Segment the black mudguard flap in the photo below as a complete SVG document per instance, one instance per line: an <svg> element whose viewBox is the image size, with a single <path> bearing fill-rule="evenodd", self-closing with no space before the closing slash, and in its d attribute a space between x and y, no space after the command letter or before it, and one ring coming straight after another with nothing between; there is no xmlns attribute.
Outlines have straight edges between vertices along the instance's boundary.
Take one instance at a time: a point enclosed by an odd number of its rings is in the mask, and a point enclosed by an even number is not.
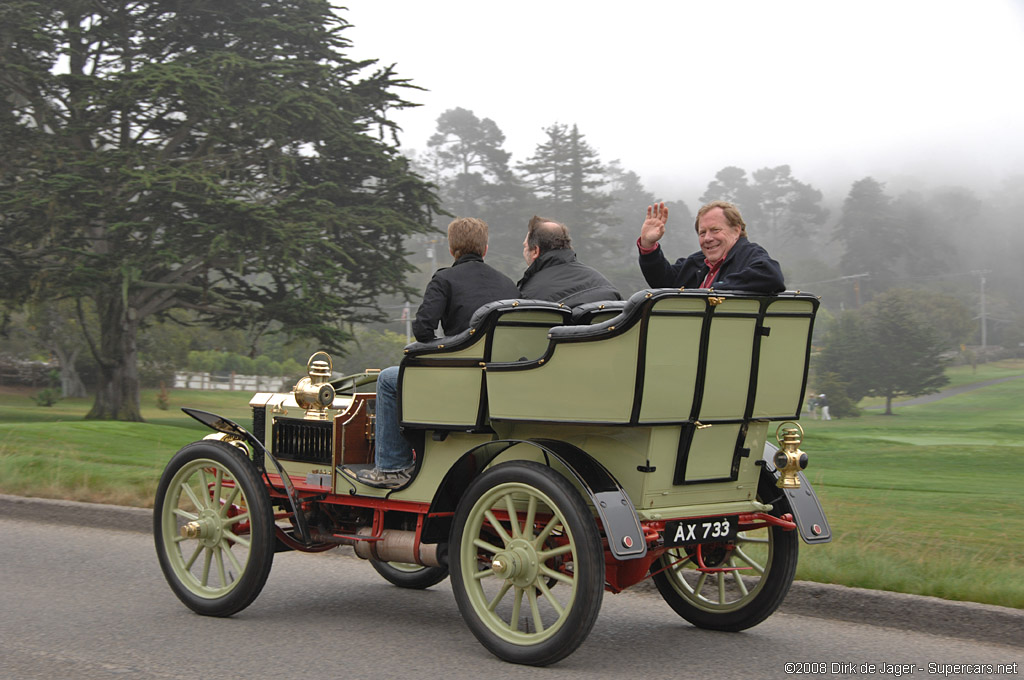
<svg viewBox="0 0 1024 680"><path fill-rule="evenodd" d="M811 484L803 472L799 472L800 488L794 489L780 489L787 497L801 537L805 543L812 544L831 542L831 530L824 512ZM772 462L775 454L779 449L773 445L766 442L763 455L765 469L778 479L779 473Z"/></svg>

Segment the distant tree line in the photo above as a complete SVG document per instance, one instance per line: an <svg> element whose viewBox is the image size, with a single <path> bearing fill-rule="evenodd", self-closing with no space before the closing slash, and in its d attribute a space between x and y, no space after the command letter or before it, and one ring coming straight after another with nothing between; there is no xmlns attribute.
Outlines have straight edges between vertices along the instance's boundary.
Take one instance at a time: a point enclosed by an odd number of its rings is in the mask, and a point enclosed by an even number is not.
<svg viewBox="0 0 1024 680"><path fill-rule="evenodd" d="M753 239L766 247L782 264L790 286L822 294L823 310L819 318L812 389L833 392L833 414L855 415L857 402L864 396L884 396L889 413L893 397L926 393L938 389L943 362L971 343L1003 344L1016 354L1024 345L1024 304L1014 291L1024 284L1024 269L1018 261L1024 249L1024 230L1015 227L1024 209L1024 178L1013 178L993 189L991 201L985 202L968 189L953 186L889 196L883 183L869 176L854 182L838 210L828 209L822 191L794 176L788 164L748 171L731 165L717 172L697 201L727 200L739 206ZM556 122L544 130L532 156L517 163L503 147L506 136L495 122L461 107L443 112L426 149L413 153L415 167L435 184L445 213L483 217L491 226L490 260L514 276L525 266L517 257L528 217L539 213L569 224L580 259L603 270L626 294L643 287L633 245L645 208L656 200L637 175L615 160L605 163L577 126ZM682 199L669 200L672 228L663 244L672 258L697 250L691 209ZM442 213L435 222L441 228L446 218Z"/></svg>
<svg viewBox="0 0 1024 680"><path fill-rule="evenodd" d="M692 207L682 196L656 196L619 160L605 160L575 123L555 121L542 130L530 157L513 160L499 124L461 107L444 111L426 148L403 154L390 112L408 106L416 88L390 68L348 57L347 21L327 0L257 3L234 0L140 0L130 4L21 0L0 5L0 262L0 334L5 350L57 360L63 392L96 394L90 418L138 420L138 386L187 362L188 352L220 351L303 364L313 349L331 349L351 372L396 362L405 336L389 310L415 298L436 266L449 264L442 229L452 214L482 217L491 225L490 261L516 278L526 265L519 256L527 220L537 213L569 224L581 260L602 270L626 294L643 287L634 244L645 207L659 198L669 203L672 228L662 243L672 258L697 250ZM747 219L751 236L781 261L789 284L821 295L823 307L816 326L814 381L842 383L852 402L869 393L888 397L936 387L936 382L861 385L867 366L843 366L897 351L899 345L927 349L929 361L969 343L1024 347L1024 269L1018 260L1024 249L1024 177L1011 178L982 197L962 187L946 187L889 195L885 184L869 176L854 182L845 198L831 200L787 165L754 169L722 167L697 201L735 201ZM900 336L868 335L887 295L907 304L909 318L934 333ZM875 352L840 352L864 337ZM950 309L961 323L945 327Z"/></svg>

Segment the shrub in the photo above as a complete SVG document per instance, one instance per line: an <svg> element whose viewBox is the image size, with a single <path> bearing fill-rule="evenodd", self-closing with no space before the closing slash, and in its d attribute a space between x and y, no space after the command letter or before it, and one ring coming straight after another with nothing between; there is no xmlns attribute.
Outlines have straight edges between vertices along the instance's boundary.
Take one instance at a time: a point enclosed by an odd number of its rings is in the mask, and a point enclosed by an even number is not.
<svg viewBox="0 0 1024 680"><path fill-rule="evenodd" d="M51 407L55 404L60 401L61 396L61 392L59 388L51 387L47 387L35 394L32 398L38 406L47 407Z"/></svg>
<svg viewBox="0 0 1024 680"><path fill-rule="evenodd" d="M846 384L840 380L838 375L834 373L825 373L816 379L816 392L826 394L830 407L830 415L835 418L856 417L861 416L861 411L848 395L846 389Z"/></svg>

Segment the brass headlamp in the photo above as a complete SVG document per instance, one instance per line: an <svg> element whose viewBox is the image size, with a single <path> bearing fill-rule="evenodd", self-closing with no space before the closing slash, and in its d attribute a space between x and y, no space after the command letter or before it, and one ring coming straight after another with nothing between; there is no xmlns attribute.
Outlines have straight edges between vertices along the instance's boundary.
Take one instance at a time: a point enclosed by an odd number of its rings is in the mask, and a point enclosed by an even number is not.
<svg viewBox="0 0 1024 680"><path fill-rule="evenodd" d="M300 379L293 388L294 397L297 404L302 408L306 409L305 419L316 420L327 420L327 410L333 402L336 393L334 388L329 381L333 372L332 360L326 352L319 351L312 354L307 363L307 376Z"/></svg>
<svg viewBox="0 0 1024 680"><path fill-rule="evenodd" d="M800 488L799 472L807 467L808 459L807 454L799 449L803 435L803 429L797 422L787 421L779 425L776 432L776 438L782 448L775 453L773 462L780 474L776 486L780 488L793 489Z"/></svg>

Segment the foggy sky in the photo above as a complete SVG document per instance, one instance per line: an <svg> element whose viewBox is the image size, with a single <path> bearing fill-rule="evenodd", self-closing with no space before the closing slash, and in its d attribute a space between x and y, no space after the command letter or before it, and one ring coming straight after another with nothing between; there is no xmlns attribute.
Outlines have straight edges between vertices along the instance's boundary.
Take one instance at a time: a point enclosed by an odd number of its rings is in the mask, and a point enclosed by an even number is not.
<svg viewBox="0 0 1024 680"><path fill-rule="evenodd" d="M344 33L354 43L350 56L396 64L397 73L430 92L407 91L404 96L424 106L392 115L403 129L402 147L423 151L442 111L459 106L494 120L504 133L513 163L524 161L544 138L542 129L556 122L577 125L604 162L618 159L664 199L694 203L716 171L731 164L748 170L789 163L795 176L831 194L845 194L852 182L869 174L899 190L922 180L937 184L962 184L983 191L1007 175L1024 173L1024 89L1020 84L1024 53L1024 2L1013 0L841 0L674 2L595 3L581 0L507 3L472 0L350 0L342 15L354 25Z"/></svg>

